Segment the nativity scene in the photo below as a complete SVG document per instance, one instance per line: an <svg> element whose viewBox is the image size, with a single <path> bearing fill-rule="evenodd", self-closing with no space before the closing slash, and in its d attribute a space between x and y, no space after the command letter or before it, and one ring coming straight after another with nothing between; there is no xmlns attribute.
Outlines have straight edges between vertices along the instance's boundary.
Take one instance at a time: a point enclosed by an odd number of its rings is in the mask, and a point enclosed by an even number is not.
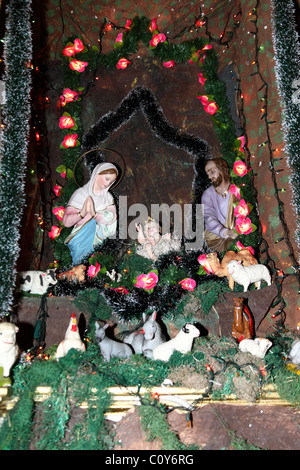
<svg viewBox="0 0 300 470"><path fill-rule="evenodd" d="M297 9L293 0L169 2L110 5L107 1L66 2L59 6L54 0L3 0L3 43L0 154L1 179L0 318L0 444L1 450L111 450L188 451L229 449L300 450L292 437L298 426L292 417L299 404L300 349L299 194L299 130ZM277 436L267 431L276 420L282 425L283 408L287 420ZM264 434L249 431L246 420L255 417ZM227 420L227 431L209 432Z"/></svg>

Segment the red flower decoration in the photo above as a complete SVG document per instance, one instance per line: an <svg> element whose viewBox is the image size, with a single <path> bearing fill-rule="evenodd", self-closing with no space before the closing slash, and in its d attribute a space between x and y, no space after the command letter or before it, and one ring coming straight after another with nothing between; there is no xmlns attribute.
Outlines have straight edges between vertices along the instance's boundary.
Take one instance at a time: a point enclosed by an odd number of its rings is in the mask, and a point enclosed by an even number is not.
<svg viewBox="0 0 300 470"><path fill-rule="evenodd" d="M204 105L204 110L211 115L214 115L219 109L215 101L211 101Z"/></svg>
<svg viewBox="0 0 300 470"><path fill-rule="evenodd" d="M84 50L84 46L82 41L78 38L74 40L74 48L76 53L82 52Z"/></svg>
<svg viewBox="0 0 300 470"><path fill-rule="evenodd" d="M242 217L238 217L240 218L236 219L236 223L235 227L238 233L245 235L246 235L250 234L253 230L251 219L248 217L246 218Z"/></svg>
<svg viewBox="0 0 300 470"><path fill-rule="evenodd" d="M198 75L199 79L199 83L202 85L204 85L204 84L206 80L206 78L204 78L203 73L199 73Z"/></svg>
<svg viewBox="0 0 300 470"><path fill-rule="evenodd" d="M77 144L77 139L78 135L76 134L69 134L65 136L63 141L62 143L63 147L67 148L71 147L75 147Z"/></svg>
<svg viewBox="0 0 300 470"><path fill-rule="evenodd" d="M164 62L163 61L163 65L167 68L171 68L175 66L175 62L172 60Z"/></svg>
<svg viewBox="0 0 300 470"><path fill-rule="evenodd" d="M131 62L125 58L120 58L117 64L116 63L116 68L119 69L126 69L129 63L130 64Z"/></svg>
<svg viewBox="0 0 300 470"><path fill-rule="evenodd" d="M190 278L186 278L179 282L179 283L182 287L182 288L186 290L193 291L196 286L196 281L194 279Z"/></svg>
<svg viewBox="0 0 300 470"><path fill-rule="evenodd" d="M62 187L58 185L54 185L53 190L55 194L55 195L59 197L60 195L60 194Z"/></svg>
<svg viewBox="0 0 300 470"><path fill-rule="evenodd" d="M232 184L231 184L229 189L231 194L232 194L238 198L239 200L241 196L240 194L240 190L236 185Z"/></svg>
<svg viewBox="0 0 300 470"><path fill-rule="evenodd" d="M200 100L203 105L206 105L208 102L208 96L206 95L200 95L196 97Z"/></svg>
<svg viewBox="0 0 300 470"><path fill-rule="evenodd" d="M72 117L68 116L62 116L59 120L59 127L62 129L66 129L74 127L75 123Z"/></svg>
<svg viewBox="0 0 300 470"><path fill-rule="evenodd" d="M152 38L149 43L151 47L156 47L160 42L164 42L166 41L166 37L165 34L161 33L157 34L155 34Z"/></svg>
<svg viewBox="0 0 300 470"><path fill-rule="evenodd" d="M49 237L53 240L59 236L61 231L61 228L57 227L58 226L53 225L50 232L48 233Z"/></svg>
<svg viewBox="0 0 300 470"><path fill-rule="evenodd" d="M92 278L94 278L98 273L100 270L101 266L96 260L96 264L95 266L93 265L89 266L87 273L88 276Z"/></svg>
<svg viewBox="0 0 300 470"><path fill-rule="evenodd" d="M66 57L70 57L75 56L75 49L73 44L71 43L65 47L62 52L62 54Z"/></svg>
<svg viewBox="0 0 300 470"><path fill-rule="evenodd" d="M156 273L152 272L151 272L147 274L142 274L138 276L135 284L133 284L137 287L139 287L149 290L153 289L156 285L158 281L158 277Z"/></svg>
<svg viewBox="0 0 300 470"><path fill-rule="evenodd" d="M86 67L87 67L88 63L89 62L86 62L78 60L72 60L69 64L71 70L79 72L84 72Z"/></svg>
<svg viewBox="0 0 300 470"><path fill-rule="evenodd" d="M62 206L58 207L54 207L52 211L54 215L56 215L57 219L61 221L63 217L65 210L66 209Z"/></svg>
<svg viewBox="0 0 300 470"><path fill-rule="evenodd" d="M198 261L201 266L203 266L204 270L209 274L214 274L214 272L211 267L208 260L207 259L205 254L203 254L198 257Z"/></svg>
<svg viewBox="0 0 300 470"><path fill-rule="evenodd" d="M244 199L243 199L239 201L239 205L234 208L234 216L237 217L247 217L249 214L249 209L248 205L245 201Z"/></svg>
<svg viewBox="0 0 300 470"><path fill-rule="evenodd" d="M233 165L233 170L235 174L241 177L245 176L246 175L248 170L247 169L247 165L241 160L237 160L239 161L235 161Z"/></svg>
<svg viewBox="0 0 300 470"><path fill-rule="evenodd" d="M79 94L75 91L72 90L68 88L67 88L63 90L63 94L60 97L61 102L62 106L64 106L68 103L78 99Z"/></svg>

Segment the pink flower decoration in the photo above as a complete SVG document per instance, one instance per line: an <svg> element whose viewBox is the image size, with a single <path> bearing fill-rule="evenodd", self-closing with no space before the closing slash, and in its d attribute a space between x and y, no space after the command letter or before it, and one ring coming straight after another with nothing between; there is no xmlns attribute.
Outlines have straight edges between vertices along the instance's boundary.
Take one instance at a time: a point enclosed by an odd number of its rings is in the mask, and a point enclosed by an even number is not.
<svg viewBox="0 0 300 470"><path fill-rule="evenodd" d="M186 290L193 291L196 286L196 283L194 279L190 278L186 278L179 282L180 285L181 283L182 288Z"/></svg>
<svg viewBox="0 0 300 470"><path fill-rule="evenodd" d="M78 38L74 40L74 48L76 53L82 52L84 50L84 46L82 41Z"/></svg>
<svg viewBox="0 0 300 470"><path fill-rule="evenodd" d="M65 210L66 209L62 206L58 207L54 207L52 211L54 215L56 215L57 219L61 221L63 217Z"/></svg>
<svg viewBox="0 0 300 470"><path fill-rule="evenodd" d="M212 115L214 115L219 109L215 101L210 101L206 105L205 104L203 109L209 114Z"/></svg>
<svg viewBox="0 0 300 470"><path fill-rule="evenodd" d="M242 137L238 137L238 141L239 139L241 143L241 145L239 150L244 152L245 138L245 136L240 136Z"/></svg>
<svg viewBox="0 0 300 470"><path fill-rule="evenodd" d="M126 22L125 27L126 29L130 29L131 23L132 25L132 20L130 19L129 18Z"/></svg>
<svg viewBox="0 0 300 470"><path fill-rule="evenodd" d="M234 208L234 216L237 217L247 217L249 214L249 209L248 205L243 198L241 201L240 199L239 205Z"/></svg>
<svg viewBox="0 0 300 470"><path fill-rule="evenodd" d="M238 198L239 200L241 196L240 194L240 190L236 185L232 184L231 184L229 189L231 194L232 194Z"/></svg>
<svg viewBox="0 0 300 470"><path fill-rule="evenodd" d="M203 54L203 55L200 59L201 64L203 65L204 63L205 57L206 59L206 54Z"/></svg>
<svg viewBox="0 0 300 470"><path fill-rule="evenodd" d="M123 42L123 32L119 33L115 41L115 43L120 42L120 43Z"/></svg>
<svg viewBox="0 0 300 470"><path fill-rule="evenodd" d="M240 218L236 219L236 223L235 227L238 233L245 235L246 235L250 234L253 230L252 226L251 225L252 223L250 218L248 217L246 218L242 217L238 217Z"/></svg>
<svg viewBox="0 0 300 470"><path fill-rule="evenodd" d="M175 62L172 60L164 62L163 61L163 65L168 68L171 68L175 66Z"/></svg>
<svg viewBox="0 0 300 470"><path fill-rule="evenodd" d="M203 105L206 105L208 102L208 96L206 95L200 95L196 97L200 100Z"/></svg>
<svg viewBox="0 0 300 470"><path fill-rule="evenodd" d="M151 23L149 27L149 30L152 32L156 30L157 28L156 19L152 19Z"/></svg>
<svg viewBox="0 0 300 470"><path fill-rule="evenodd" d="M203 254L198 257L198 261L201 266L203 266L204 270L209 274L214 274L214 272L210 266L209 261L207 259L205 254Z"/></svg>
<svg viewBox="0 0 300 470"><path fill-rule="evenodd" d="M62 106L64 106L68 103L78 99L79 94L75 91L70 90L72 89L67 88L63 90L63 93L60 97L61 102Z"/></svg>
<svg viewBox="0 0 300 470"><path fill-rule="evenodd" d="M79 72L84 72L86 67L87 67L88 63L89 62L86 62L78 60L72 60L69 64L69 68L70 66L71 70Z"/></svg>
<svg viewBox="0 0 300 470"><path fill-rule="evenodd" d="M116 68L119 69L126 69L129 63L130 64L131 62L125 58L120 58L117 64L116 63Z"/></svg>
<svg viewBox="0 0 300 470"><path fill-rule="evenodd" d="M50 232L48 233L49 237L53 240L59 236L61 231L61 228L57 227L58 226L53 225Z"/></svg>
<svg viewBox="0 0 300 470"><path fill-rule="evenodd" d="M233 165L233 170L235 174L241 177L245 176L246 175L248 170L247 171L247 166L243 161L239 160L240 161L235 161Z"/></svg>
<svg viewBox="0 0 300 470"><path fill-rule="evenodd" d="M63 147L67 148L71 147L75 147L77 143L77 140L78 134L69 134L65 136L63 141L62 143Z"/></svg>
<svg viewBox="0 0 300 470"><path fill-rule="evenodd" d="M71 57L75 55L75 49L73 44L70 44L68 45L63 49L62 54L66 57Z"/></svg>
<svg viewBox="0 0 300 470"><path fill-rule="evenodd" d="M151 47L156 47L160 42L164 42L166 41L166 37L165 34L161 33L154 35L149 43Z"/></svg>
<svg viewBox="0 0 300 470"><path fill-rule="evenodd" d="M59 120L59 127L62 129L66 129L74 127L75 123L73 119L69 116L62 116Z"/></svg>
<svg viewBox="0 0 300 470"><path fill-rule="evenodd" d="M255 254L255 250L250 246L245 247L239 240L236 244L236 245L239 249L240 250L244 249L248 249L249 252L253 255Z"/></svg>
<svg viewBox="0 0 300 470"><path fill-rule="evenodd" d="M55 194L55 195L59 197L60 195L60 194L62 187L58 185L54 185L53 190Z"/></svg>
<svg viewBox="0 0 300 470"><path fill-rule="evenodd" d="M206 80L206 78L204 78L203 73L199 73L198 75L199 79L199 83L202 85L204 85L204 84Z"/></svg>
<svg viewBox="0 0 300 470"><path fill-rule="evenodd" d="M156 285L158 281L158 277L156 273L152 272L151 272L147 274L142 274L137 277L137 280L135 284L133 284L137 287L139 287L149 290L153 289Z"/></svg>
<svg viewBox="0 0 300 470"><path fill-rule="evenodd" d="M101 266L96 260L96 266L93 265L89 266L87 273L88 276L92 278L94 278L98 273L100 270Z"/></svg>
<svg viewBox="0 0 300 470"><path fill-rule="evenodd" d="M209 44L205 45L202 49L203 50L207 50L212 49L213 46Z"/></svg>

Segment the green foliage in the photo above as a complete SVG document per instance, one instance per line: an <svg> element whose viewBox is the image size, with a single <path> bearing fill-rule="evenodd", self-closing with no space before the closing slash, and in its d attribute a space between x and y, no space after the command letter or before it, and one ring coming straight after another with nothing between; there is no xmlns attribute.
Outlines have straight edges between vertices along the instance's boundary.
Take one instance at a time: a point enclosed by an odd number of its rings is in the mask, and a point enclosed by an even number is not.
<svg viewBox="0 0 300 470"><path fill-rule="evenodd" d="M157 438L161 441L163 450L199 450L199 446L187 446L180 442L177 435L174 431L170 431L169 425L168 425L165 412L157 406L153 406L153 404L147 405L141 405L139 408L139 413L141 417L141 422L144 429L146 431L148 440L152 441Z"/></svg>
<svg viewBox="0 0 300 470"><path fill-rule="evenodd" d="M6 30L4 53L4 62L6 66L5 75L5 88L6 102L3 108L3 127L1 139L0 204L0 230L1 234L0 249L0 318L8 314L13 303L13 292L16 276L16 265L20 249L18 245L22 215L25 205L25 175L29 130L31 82L31 72L30 63L32 56L31 29L30 24L31 4L30 0L13 0L7 4L7 11Z"/></svg>

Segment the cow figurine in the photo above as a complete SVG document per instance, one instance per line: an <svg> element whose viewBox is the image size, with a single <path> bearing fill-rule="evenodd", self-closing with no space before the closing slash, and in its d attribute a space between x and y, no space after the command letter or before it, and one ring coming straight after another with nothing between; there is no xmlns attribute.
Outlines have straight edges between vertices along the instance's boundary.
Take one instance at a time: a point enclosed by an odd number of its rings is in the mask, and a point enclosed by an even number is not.
<svg viewBox="0 0 300 470"><path fill-rule="evenodd" d="M47 290L50 286L54 286L57 282L56 276L55 274L55 270L49 268L46 272L40 271L26 271L19 273L19 284L20 290L34 294L43 295Z"/></svg>
<svg viewBox="0 0 300 470"><path fill-rule="evenodd" d="M19 354L19 349L16 343L16 333L20 330L17 326L11 323L2 321L0 324L0 365L3 369L3 377L9 377L10 371L12 367L16 361Z"/></svg>

